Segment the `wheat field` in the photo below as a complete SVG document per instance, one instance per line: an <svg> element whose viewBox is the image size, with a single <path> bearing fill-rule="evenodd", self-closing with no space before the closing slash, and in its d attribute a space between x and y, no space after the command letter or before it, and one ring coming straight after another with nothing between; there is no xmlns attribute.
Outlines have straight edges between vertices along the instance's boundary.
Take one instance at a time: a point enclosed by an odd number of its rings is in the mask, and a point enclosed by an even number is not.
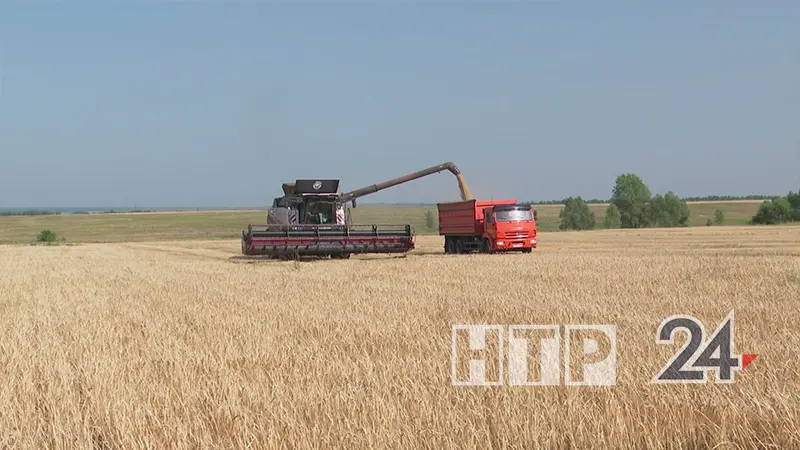
<svg viewBox="0 0 800 450"><path fill-rule="evenodd" d="M0 446L19 448L768 448L800 448L800 334L800 227L712 227L683 229L541 233L540 247L527 255L444 255L439 236L418 237L418 248L405 257L361 256L345 260L297 262L256 261L239 258L239 240L0 247ZM451 325L466 324L615 324L617 328L617 383L608 387L464 387L451 385ZM735 310L735 352L760 355L746 370L736 373L735 384L651 385L650 381L681 345L656 345L654 335L661 320L676 313L697 316L711 333L731 310Z"/></svg>

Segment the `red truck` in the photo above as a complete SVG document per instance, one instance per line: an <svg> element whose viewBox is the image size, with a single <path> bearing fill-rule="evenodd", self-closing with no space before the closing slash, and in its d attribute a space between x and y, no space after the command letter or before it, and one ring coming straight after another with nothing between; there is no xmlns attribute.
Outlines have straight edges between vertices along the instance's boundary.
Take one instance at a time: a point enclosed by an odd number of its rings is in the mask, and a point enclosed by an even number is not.
<svg viewBox="0 0 800 450"><path fill-rule="evenodd" d="M535 213L530 205L518 204L516 200L479 201L474 199L465 201L442 203L437 204L439 219L439 234L445 237L445 253L450 254L470 253L474 251L489 253L504 251L520 251L529 254L537 245L537 234Z"/></svg>

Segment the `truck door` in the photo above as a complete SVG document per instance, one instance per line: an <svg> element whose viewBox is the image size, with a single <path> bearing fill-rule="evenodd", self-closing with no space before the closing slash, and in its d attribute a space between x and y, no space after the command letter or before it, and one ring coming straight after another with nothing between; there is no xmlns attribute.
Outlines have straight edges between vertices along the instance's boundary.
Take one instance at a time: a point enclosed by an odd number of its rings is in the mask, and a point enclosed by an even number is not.
<svg viewBox="0 0 800 450"><path fill-rule="evenodd" d="M492 208L485 208L483 212L484 216L484 234L490 236L492 240L496 235L496 225L494 220Z"/></svg>

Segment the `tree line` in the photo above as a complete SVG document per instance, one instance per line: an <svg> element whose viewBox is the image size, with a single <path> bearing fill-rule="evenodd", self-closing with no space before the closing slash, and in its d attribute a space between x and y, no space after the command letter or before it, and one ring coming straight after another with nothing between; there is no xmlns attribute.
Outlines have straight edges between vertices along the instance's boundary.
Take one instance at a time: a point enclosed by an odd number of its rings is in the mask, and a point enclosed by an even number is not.
<svg viewBox="0 0 800 450"><path fill-rule="evenodd" d="M61 215L67 214L72 215L78 214L79 215L91 214L89 211L76 211L68 212L43 210L5 211L0 210L0 216L38 216ZM150 210L135 209L131 210L110 210L98 211L95 213L102 213L107 214L124 212L125 213L134 213L155 212L155 210Z"/></svg>
<svg viewBox="0 0 800 450"><path fill-rule="evenodd" d="M26 210L24 211L0 211L0 216L32 216L53 215L60 215L61 213L59 212L43 210Z"/></svg>
<svg viewBox="0 0 800 450"><path fill-rule="evenodd" d="M750 195L742 196L720 195L711 195L707 196L683 197L687 202L706 201L712 202L715 201L731 201L754 200L772 200L781 197L777 195ZM536 205L563 205L565 200L540 200L538 201L530 201L524 202L525 204ZM595 199L584 200L585 203L590 204L606 204L612 201L609 199Z"/></svg>
<svg viewBox="0 0 800 450"><path fill-rule="evenodd" d="M617 177L612 192L612 197L604 203L608 203L603 221L604 228L686 227L691 213L687 203L688 199L682 199L672 191L662 194L653 195L649 188L640 177L632 173L625 173ZM769 197L762 203L757 212L750 220L750 224L775 224L800 221L800 190L796 193L791 191L784 197ZM560 221L559 230L592 230L598 225L595 213L588 208L592 201L585 201L579 196L568 198L559 202L564 205L559 215ZM724 213L718 209L714 213L713 219L709 218L706 225L720 224L724 223ZM734 199L730 198L712 198L720 201ZM753 199L760 196L747 196Z"/></svg>
<svg viewBox="0 0 800 450"><path fill-rule="evenodd" d="M751 219L751 224L778 224L790 222L800 222L800 188L796 193L791 191L785 196L779 197L765 201L761 204L756 214Z"/></svg>
<svg viewBox="0 0 800 450"><path fill-rule="evenodd" d="M671 227L688 226L690 211L686 201L673 192L653 195L650 189L638 175L631 173L627 173L617 176L606 210L603 224L605 228L626 228ZM563 208L560 213L560 229L587 230L595 228L597 221L594 213L590 209L587 202L579 196L565 199Z"/></svg>

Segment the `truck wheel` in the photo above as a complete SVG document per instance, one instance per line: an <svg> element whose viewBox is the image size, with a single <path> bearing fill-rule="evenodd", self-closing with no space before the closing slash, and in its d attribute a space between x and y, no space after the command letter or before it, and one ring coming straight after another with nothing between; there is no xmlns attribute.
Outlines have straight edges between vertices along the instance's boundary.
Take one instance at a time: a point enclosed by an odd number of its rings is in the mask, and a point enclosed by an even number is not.
<svg viewBox="0 0 800 450"><path fill-rule="evenodd" d="M530 253L532 252L532 248L524 248L522 251L522 253Z"/></svg>
<svg viewBox="0 0 800 450"><path fill-rule="evenodd" d="M455 245L454 240L450 238L446 238L445 241L445 253L448 254L454 254L455 252Z"/></svg>
<svg viewBox="0 0 800 450"><path fill-rule="evenodd" d="M482 252L488 254L494 253L493 252L491 248L491 245L488 239L484 239L483 241Z"/></svg>

